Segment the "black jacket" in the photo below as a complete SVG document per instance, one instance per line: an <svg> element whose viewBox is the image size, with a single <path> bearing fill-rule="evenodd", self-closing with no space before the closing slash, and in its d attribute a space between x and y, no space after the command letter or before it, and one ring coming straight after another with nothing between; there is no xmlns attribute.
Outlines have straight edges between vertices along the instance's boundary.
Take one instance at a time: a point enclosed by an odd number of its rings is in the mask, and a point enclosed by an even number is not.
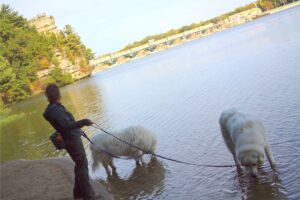
<svg viewBox="0 0 300 200"><path fill-rule="evenodd" d="M67 111L67 110L62 104L58 103L49 103L43 114L44 118L52 125L54 129L60 133L64 139L66 139L71 136L81 136L81 132L80 128L88 124L87 119L76 121L71 113Z"/></svg>

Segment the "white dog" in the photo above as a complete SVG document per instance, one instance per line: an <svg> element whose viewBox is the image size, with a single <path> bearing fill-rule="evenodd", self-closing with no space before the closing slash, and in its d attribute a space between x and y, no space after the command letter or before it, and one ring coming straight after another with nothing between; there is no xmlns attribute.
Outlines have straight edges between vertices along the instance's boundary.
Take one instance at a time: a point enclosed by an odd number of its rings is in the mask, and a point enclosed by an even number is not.
<svg viewBox="0 0 300 200"><path fill-rule="evenodd" d="M238 169L241 169L241 165L245 168L247 172L254 177L256 177L258 172L258 168L263 165L264 157L264 152L268 159L270 164L273 169L275 168L275 162L270 148L265 138L265 129L262 123L259 119L253 117L239 112L235 109L231 109L223 112L220 117L219 122L224 140L228 148L232 154L236 165Z"/></svg>
<svg viewBox="0 0 300 200"><path fill-rule="evenodd" d="M108 166L110 166L114 172L116 168L113 163L113 157L108 154L120 157L121 156L129 157L135 159L138 166L140 161L144 165L143 157L142 157L144 153L149 152L154 153L156 146L156 140L154 136L147 130L141 127L128 127L126 129L111 133L115 136L146 151L147 152L143 152L135 148L129 146L128 144L124 143L113 137L104 133L100 134L96 134L91 140L96 145L90 144L90 148L92 156L92 169L94 170L102 163L106 171L107 175L110 175L110 171Z"/></svg>

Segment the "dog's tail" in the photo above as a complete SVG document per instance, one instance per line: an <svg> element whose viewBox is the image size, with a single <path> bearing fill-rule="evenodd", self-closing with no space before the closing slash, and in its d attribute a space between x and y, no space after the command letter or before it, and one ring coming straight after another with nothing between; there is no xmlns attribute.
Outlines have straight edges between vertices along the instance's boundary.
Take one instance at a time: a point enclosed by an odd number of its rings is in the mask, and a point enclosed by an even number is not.
<svg viewBox="0 0 300 200"><path fill-rule="evenodd" d="M91 143L90 145L91 155L92 165L91 163L93 173L99 166L101 164L100 159L97 155L97 154L96 150L97 151L96 147L94 147Z"/></svg>

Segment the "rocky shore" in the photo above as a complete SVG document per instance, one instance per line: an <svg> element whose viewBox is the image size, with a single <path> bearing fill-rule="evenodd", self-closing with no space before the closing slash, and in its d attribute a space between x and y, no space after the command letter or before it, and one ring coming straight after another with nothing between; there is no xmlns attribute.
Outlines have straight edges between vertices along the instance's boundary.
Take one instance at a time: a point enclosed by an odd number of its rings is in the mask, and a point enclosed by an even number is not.
<svg viewBox="0 0 300 200"><path fill-rule="evenodd" d="M30 160L18 160L5 162L0 164L1 176L0 189L1 193L0 200L5 200L69 200L73 199L72 195L74 179L74 164L70 158L49 158L49 159L29 161ZM96 192L102 194L102 199L109 200L113 198L105 188L98 181L90 180Z"/></svg>

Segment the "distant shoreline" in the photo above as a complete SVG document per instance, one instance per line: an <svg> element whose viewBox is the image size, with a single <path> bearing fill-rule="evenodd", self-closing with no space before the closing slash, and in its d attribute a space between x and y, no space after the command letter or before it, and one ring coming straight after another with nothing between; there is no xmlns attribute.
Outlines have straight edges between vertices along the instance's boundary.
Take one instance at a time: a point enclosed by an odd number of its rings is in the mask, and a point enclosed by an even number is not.
<svg viewBox="0 0 300 200"><path fill-rule="evenodd" d="M300 5L300 1L298 1L300 0L296 1L292 3L287 4L273 9L266 11L263 13L272 14L276 13L282 11L283 11L287 9L295 7Z"/></svg>
<svg viewBox="0 0 300 200"><path fill-rule="evenodd" d="M159 50L156 50L152 52L148 52L143 55L134 57L132 58L120 59L122 60L109 65L103 64L95 64L97 59L101 60L104 57L99 57L95 59L90 61L95 67L95 68L92 72L92 76L103 71L105 71L118 66L147 56L176 46L198 39L202 38L217 32L220 32L227 29L241 25L248 22L247 19L245 22L234 25L229 26L225 24L225 28L221 27L220 29L215 30L215 31L204 36L199 37L186 40L182 39L181 41L176 44L162 46ZM274 14L278 12L286 10L300 5L300 0L297 0L297 1L278 7L263 12L259 15L257 17L253 17L250 21L263 17L267 15ZM114 57L116 53L117 54L120 54L120 51L117 51L105 57ZM134 48L126 50L127 51L135 51L131 49L134 49L139 47L134 47ZM169 36L167 37L171 37L173 36ZM241 13L245 11L240 12Z"/></svg>
<svg viewBox="0 0 300 200"><path fill-rule="evenodd" d="M153 52L144 54L138 57L134 57L134 58L128 60L128 59L123 62L119 63L116 63L108 66L100 67L102 69L96 70L94 69L89 76L84 77L73 82L74 83L80 80L90 77L94 75L110 69L113 68L117 67L123 64L130 62L134 60L138 60L139 59L155 53L158 52L160 52L167 49L178 46L180 45L194 40L195 39L193 39L185 41L183 40L177 44L175 44L171 46L166 47L162 47L161 49L154 51ZM264 16L277 13L300 5L300 0L297 0L297 1L269 10L262 13L261 16L257 17L258 18L264 17ZM35 96L40 95L43 91L41 90L39 91L37 91L33 94L27 98L24 99L17 102L16 103L17 103ZM15 103L11 103L9 104L5 104L9 106L11 105L14 105ZM227 27L226 29L220 30L221 31L228 29ZM256 18L252 19L255 20ZM216 31L216 32L220 32L218 31Z"/></svg>

